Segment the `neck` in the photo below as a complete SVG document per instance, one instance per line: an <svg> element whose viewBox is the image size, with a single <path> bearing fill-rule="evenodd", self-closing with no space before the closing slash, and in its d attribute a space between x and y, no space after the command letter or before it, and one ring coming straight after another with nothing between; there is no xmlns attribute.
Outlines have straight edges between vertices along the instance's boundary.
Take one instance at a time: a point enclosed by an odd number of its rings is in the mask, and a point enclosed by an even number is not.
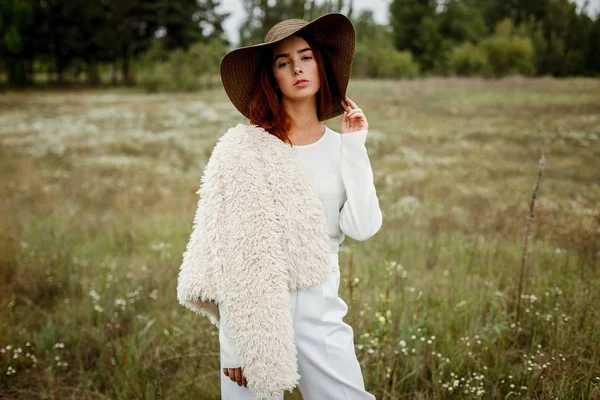
<svg viewBox="0 0 600 400"><path fill-rule="evenodd" d="M291 126L288 138L296 144L310 143L319 138L322 134L322 125L318 119L317 111L316 96L311 96L310 98L299 100L290 100L286 98L283 99L283 104L287 113L290 117L291 121Z"/></svg>

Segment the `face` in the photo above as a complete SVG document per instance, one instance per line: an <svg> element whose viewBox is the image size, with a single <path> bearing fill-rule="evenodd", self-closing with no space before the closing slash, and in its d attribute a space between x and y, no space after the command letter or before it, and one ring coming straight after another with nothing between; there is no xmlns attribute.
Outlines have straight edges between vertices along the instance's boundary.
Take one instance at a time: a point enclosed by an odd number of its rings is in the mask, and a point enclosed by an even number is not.
<svg viewBox="0 0 600 400"><path fill-rule="evenodd" d="M307 42L302 38L298 36L292 36L278 43L274 49L272 69L275 80L283 96L291 100L298 100L308 98L314 96L318 91L320 87L320 81L317 63L313 52Z"/></svg>

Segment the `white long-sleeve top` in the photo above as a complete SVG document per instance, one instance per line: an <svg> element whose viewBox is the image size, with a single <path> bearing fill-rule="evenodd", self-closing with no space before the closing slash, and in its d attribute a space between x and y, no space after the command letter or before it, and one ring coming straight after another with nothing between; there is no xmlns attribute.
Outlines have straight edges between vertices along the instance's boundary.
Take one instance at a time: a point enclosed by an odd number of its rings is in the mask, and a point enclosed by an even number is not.
<svg viewBox="0 0 600 400"><path fill-rule="evenodd" d="M378 232L382 225L382 214L373 180L373 173L365 144L368 132L364 130L341 134L325 126L325 131L321 138L315 142L307 145L292 146L303 170L315 188L322 203L327 221L330 241L330 253L337 254L346 235L360 241L367 240ZM219 333L221 362L224 368L236 368L240 366L235 345L229 337L225 313L221 312Z"/></svg>

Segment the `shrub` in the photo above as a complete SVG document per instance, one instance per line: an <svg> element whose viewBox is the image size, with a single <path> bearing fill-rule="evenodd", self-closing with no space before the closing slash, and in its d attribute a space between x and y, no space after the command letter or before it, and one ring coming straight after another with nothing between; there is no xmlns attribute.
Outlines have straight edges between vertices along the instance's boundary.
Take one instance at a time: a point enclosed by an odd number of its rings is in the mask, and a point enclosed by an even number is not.
<svg viewBox="0 0 600 400"><path fill-rule="evenodd" d="M488 73L489 67L486 54L483 49L468 42L466 42L453 48L448 61L448 66L450 73L458 75L482 75Z"/></svg>
<svg viewBox="0 0 600 400"><path fill-rule="evenodd" d="M378 58L375 62L376 67L376 73L377 77L386 78L413 78L419 75L420 66L414 61L413 56L409 51L398 51L394 49L390 49L388 50L382 50L378 52Z"/></svg>
<svg viewBox="0 0 600 400"><path fill-rule="evenodd" d="M390 46L374 50L365 43L357 45L353 67L353 75L360 77L383 78L413 78L419 75L420 68L417 62L413 58L412 54L408 51L399 51Z"/></svg>
<svg viewBox="0 0 600 400"><path fill-rule="evenodd" d="M192 91L202 89L212 85L212 77L218 74L220 61L226 52L225 46L219 41L213 41L208 43L196 43L186 51L178 49L165 54L160 44L155 44L144 54L139 59L139 82L144 89L150 92Z"/></svg>
<svg viewBox="0 0 600 400"><path fill-rule="evenodd" d="M530 76L534 74L535 70L534 66L535 58L534 50L530 39L521 37L500 35L495 35L483 40L480 46L486 55L491 74L495 77L499 77L511 74L521 74L526 76Z"/></svg>

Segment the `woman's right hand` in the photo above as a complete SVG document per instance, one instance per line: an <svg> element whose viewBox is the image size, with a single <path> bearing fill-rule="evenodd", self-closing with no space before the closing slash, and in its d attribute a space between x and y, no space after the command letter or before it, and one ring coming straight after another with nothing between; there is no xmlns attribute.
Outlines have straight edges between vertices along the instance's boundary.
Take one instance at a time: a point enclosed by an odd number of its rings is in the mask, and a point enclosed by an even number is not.
<svg viewBox="0 0 600 400"><path fill-rule="evenodd" d="M243 374L242 368L240 367L238 368L223 368L223 371L225 375L229 377L232 381L237 382L238 386L243 386L247 387L247 382L246 378Z"/></svg>

